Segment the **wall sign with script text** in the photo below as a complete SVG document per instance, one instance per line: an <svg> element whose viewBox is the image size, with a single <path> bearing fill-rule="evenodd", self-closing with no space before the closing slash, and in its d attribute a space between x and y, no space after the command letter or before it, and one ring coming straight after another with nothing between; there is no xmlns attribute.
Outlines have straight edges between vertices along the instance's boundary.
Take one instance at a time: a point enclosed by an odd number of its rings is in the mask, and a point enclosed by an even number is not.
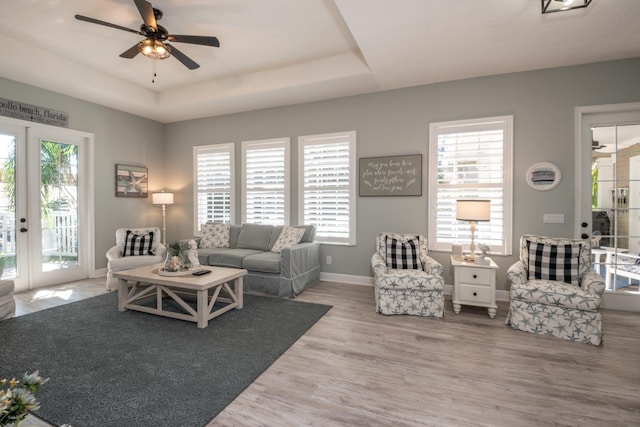
<svg viewBox="0 0 640 427"><path fill-rule="evenodd" d="M359 178L359 196L422 196L422 155L413 155L360 158L358 174Z"/></svg>
<svg viewBox="0 0 640 427"><path fill-rule="evenodd" d="M28 121L60 127L68 127L69 117L67 113L40 106L33 105L7 99L0 98L0 116L8 117Z"/></svg>

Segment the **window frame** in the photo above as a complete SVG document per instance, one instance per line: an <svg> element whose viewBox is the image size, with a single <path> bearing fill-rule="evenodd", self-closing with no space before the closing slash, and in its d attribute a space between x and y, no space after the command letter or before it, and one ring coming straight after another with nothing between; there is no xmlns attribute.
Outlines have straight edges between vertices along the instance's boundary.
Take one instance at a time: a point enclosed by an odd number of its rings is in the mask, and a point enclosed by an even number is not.
<svg viewBox="0 0 640 427"><path fill-rule="evenodd" d="M284 220L283 224L274 224L277 225L290 225L290 191L290 137L285 138L277 138L260 140L242 141L241 147L242 163L241 169L242 173L241 183L242 187L241 208L241 223L247 223L247 152L253 149L284 147L284 186L283 190L284 200Z"/></svg>
<svg viewBox="0 0 640 427"><path fill-rule="evenodd" d="M513 226L512 221L513 197L513 115L501 116L431 123L429 127L429 177L428 210L429 250L438 251L451 251L452 243L439 241L437 217L438 213L438 190L445 185L438 182L438 135L450 133L460 133L492 129L501 129L503 133L503 174L501 187L503 194L502 225L502 246L495 245L491 247L491 253L497 255L512 255L512 246ZM458 243L469 244L471 235L470 226L468 236L464 236ZM485 184L475 184L476 188L489 187L495 187L495 185ZM487 223L481 222L478 226L478 232ZM459 185L460 188L468 187L468 183ZM476 244L478 243L477 231L476 233ZM449 184L449 188L456 188Z"/></svg>
<svg viewBox="0 0 640 427"><path fill-rule="evenodd" d="M235 219L235 201L236 197L235 192L235 143L222 143L220 144L214 144L198 146L193 146L193 192L194 218L194 235L200 235L201 231L199 221L199 193L200 195L198 178L199 164L199 160L198 155L207 152L229 153L229 192L230 196L229 209L229 223L233 223Z"/></svg>
<svg viewBox="0 0 640 427"><path fill-rule="evenodd" d="M298 214L300 222L304 224L305 218L305 187L304 183L305 173L305 153L304 147L308 145L321 145L328 144L330 140L341 139L347 139L349 147L349 191L349 236L346 238L337 238L323 237L316 232L316 241L323 244L354 246L356 245L356 212L357 198L356 185L357 181L356 150L356 131L346 131L342 132L337 132L321 134L298 136Z"/></svg>

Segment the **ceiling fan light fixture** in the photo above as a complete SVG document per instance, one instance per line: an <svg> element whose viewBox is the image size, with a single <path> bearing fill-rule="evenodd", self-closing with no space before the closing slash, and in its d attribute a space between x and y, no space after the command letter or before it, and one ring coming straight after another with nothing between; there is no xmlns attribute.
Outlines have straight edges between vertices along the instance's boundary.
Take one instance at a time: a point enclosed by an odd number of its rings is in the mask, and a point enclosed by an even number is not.
<svg viewBox="0 0 640 427"><path fill-rule="evenodd" d="M542 14L565 11L575 9L582 8L586 8L590 4L592 0L541 0L542 6Z"/></svg>
<svg viewBox="0 0 640 427"><path fill-rule="evenodd" d="M158 40L148 39L140 41L137 46L139 51L145 56L151 59L158 60L167 59L170 55L170 50L162 41Z"/></svg>

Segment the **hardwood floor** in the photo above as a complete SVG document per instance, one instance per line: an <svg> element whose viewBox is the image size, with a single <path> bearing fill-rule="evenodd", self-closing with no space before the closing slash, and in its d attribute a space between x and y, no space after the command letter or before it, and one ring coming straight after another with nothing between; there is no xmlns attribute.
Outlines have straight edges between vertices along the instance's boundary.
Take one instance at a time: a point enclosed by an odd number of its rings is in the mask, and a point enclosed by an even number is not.
<svg viewBox="0 0 640 427"><path fill-rule="evenodd" d="M507 303L500 300L497 318L489 319L486 309L463 306L461 313L455 316L449 299L444 319L379 315L374 313L373 287L321 282L304 291L296 300L334 305L332 309L280 358L207 426L604 426L640 426L640 313L604 311L604 344L599 347L516 331L504 325ZM60 291L82 287L93 288L96 293L106 292L100 286L88 284L68 285ZM19 299L20 310L27 311L30 303Z"/></svg>
<svg viewBox="0 0 640 427"><path fill-rule="evenodd" d="M80 281L36 289L14 294L16 302L16 316L27 314L37 311L73 302L107 293L105 282L105 278L97 278L95 279L88 279Z"/></svg>

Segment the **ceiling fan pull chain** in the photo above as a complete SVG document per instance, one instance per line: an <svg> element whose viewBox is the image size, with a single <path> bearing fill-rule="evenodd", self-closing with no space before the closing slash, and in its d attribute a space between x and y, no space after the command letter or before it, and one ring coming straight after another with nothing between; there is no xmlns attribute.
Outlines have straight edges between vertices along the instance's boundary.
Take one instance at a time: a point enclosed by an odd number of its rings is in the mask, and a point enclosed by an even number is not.
<svg viewBox="0 0 640 427"><path fill-rule="evenodd" d="M157 75L156 70L156 66L157 60L153 60L153 74L152 83L155 83L155 79Z"/></svg>

